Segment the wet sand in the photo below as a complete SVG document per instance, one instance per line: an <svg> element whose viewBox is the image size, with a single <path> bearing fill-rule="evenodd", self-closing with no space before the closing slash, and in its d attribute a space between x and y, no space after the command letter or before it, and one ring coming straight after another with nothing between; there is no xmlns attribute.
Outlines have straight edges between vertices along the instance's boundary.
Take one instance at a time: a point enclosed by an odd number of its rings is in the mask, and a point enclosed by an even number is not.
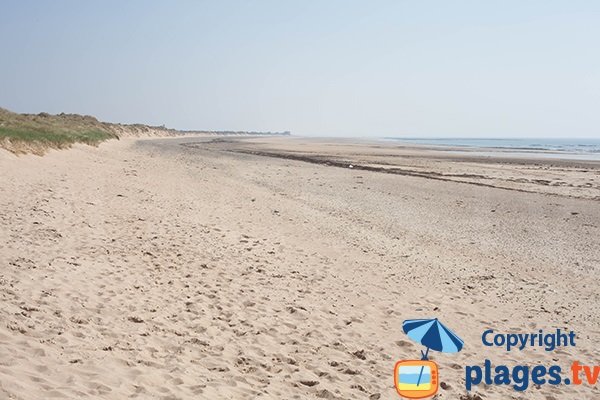
<svg viewBox="0 0 600 400"><path fill-rule="evenodd" d="M400 328L404 319L438 317L465 340L464 350L457 354L432 353L440 368L440 399L465 399L464 365L482 365L485 358L502 365L560 365L566 370L572 361L593 364L599 359L598 269L600 265L600 166L592 162L501 159L459 156L435 150L367 142L285 138L209 138L130 140L52 152L43 157L0 155L0 398L30 399L51 398L190 398L222 399L258 398L395 399L392 372L396 360L419 358L421 347L410 341ZM499 332L526 333L560 328L576 331L578 345L551 352L533 348L509 352L483 346L480 335L489 327ZM596 387L544 385L521 394L505 386L476 387L474 393L485 399L592 399L600 396Z"/></svg>

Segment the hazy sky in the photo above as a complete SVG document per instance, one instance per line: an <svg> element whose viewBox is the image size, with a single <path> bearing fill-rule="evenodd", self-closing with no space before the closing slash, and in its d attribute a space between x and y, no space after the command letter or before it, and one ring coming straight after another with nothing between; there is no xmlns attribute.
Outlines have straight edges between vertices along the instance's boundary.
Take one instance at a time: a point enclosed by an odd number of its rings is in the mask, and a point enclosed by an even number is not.
<svg viewBox="0 0 600 400"><path fill-rule="evenodd" d="M471 137L600 137L600 1L550 0L444 1L306 1L59 1L2 0L0 11L0 106L19 112L70 112L90 114L107 121L161 124L182 129L289 130L297 134L328 135Z"/></svg>

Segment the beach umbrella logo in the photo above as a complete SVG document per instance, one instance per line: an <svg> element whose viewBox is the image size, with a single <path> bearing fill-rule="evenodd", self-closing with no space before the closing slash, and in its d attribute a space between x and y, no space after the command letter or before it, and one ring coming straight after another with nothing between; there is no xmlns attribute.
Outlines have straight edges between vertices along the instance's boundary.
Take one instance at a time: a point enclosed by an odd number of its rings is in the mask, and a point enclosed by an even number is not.
<svg viewBox="0 0 600 400"><path fill-rule="evenodd" d="M411 399L421 399L430 397L437 393L439 386L438 365L427 357L430 350L447 353L457 353L463 348L464 341L436 318L434 319L411 319L403 322L403 330L409 338L425 347L425 351L421 350L421 360L403 360L396 363L394 370L394 381L397 392L400 396Z"/></svg>

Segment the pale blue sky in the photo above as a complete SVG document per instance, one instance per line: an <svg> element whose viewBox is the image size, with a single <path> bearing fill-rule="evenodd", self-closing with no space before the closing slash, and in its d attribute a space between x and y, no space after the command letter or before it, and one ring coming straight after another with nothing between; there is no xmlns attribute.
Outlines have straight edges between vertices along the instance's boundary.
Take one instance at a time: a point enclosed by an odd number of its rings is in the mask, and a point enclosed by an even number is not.
<svg viewBox="0 0 600 400"><path fill-rule="evenodd" d="M0 11L0 106L19 112L73 112L94 115L105 121L155 123L183 129L290 130L297 134L325 135L471 137L600 137L600 1L552 0L486 1L284 1L52 1L2 0Z"/></svg>

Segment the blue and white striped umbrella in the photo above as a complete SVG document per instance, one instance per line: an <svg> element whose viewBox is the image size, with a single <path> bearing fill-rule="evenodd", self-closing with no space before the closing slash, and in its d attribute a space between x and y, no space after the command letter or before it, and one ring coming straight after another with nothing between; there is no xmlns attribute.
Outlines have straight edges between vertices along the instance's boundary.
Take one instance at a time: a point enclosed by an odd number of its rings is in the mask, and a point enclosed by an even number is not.
<svg viewBox="0 0 600 400"><path fill-rule="evenodd" d="M464 344L463 340L445 326L437 319L423 319L407 320L403 322L403 330L411 339L421 344L427 348L427 352L431 349L436 351L450 353L459 352L462 348ZM427 353L423 356L426 358Z"/></svg>

